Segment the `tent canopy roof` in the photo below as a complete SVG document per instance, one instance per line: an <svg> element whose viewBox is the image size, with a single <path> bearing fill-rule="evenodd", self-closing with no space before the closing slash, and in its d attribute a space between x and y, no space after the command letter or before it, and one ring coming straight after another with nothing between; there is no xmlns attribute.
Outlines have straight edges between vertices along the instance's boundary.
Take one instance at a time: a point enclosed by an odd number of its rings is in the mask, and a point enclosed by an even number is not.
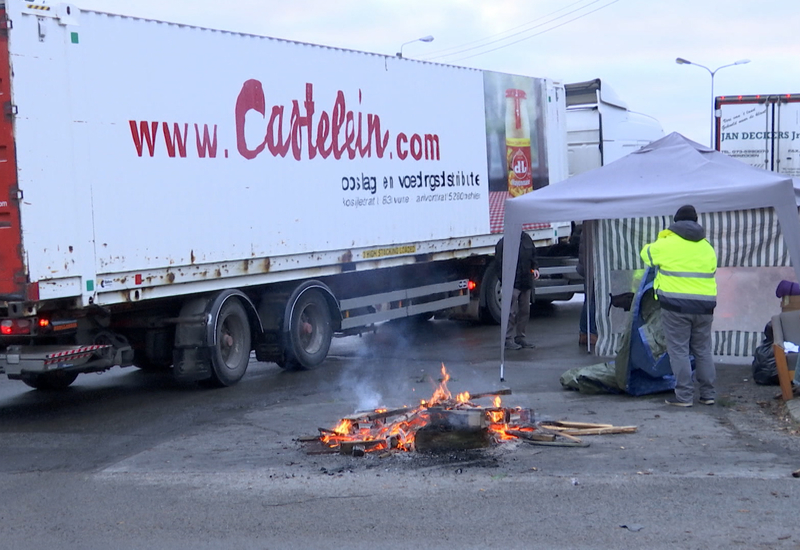
<svg viewBox="0 0 800 550"><path fill-rule="evenodd" d="M773 206L778 198L784 201L788 189L794 194L792 178L752 167L724 154L694 142L677 133L673 133L609 164L506 202L506 223L539 222L592 219L610 219L672 214L683 204L692 203L700 213L750 209Z"/></svg>

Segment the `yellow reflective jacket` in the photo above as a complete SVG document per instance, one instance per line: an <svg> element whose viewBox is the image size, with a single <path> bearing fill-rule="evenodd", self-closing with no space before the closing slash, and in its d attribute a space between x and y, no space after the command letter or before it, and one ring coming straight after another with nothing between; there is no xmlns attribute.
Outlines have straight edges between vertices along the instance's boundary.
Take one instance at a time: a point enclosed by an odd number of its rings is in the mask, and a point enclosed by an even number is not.
<svg viewBox="0 0 800 550"><path fill-rule="evenodd" d="M711 245L705 238L705 230L695 222L684 220L672 224L669 228L660 232L656 241L644 246L640 255L646 265L658 268L654 282L656 296L662 308L673 311L687 313L712 314L715 307L717 291L715 276L717 261L716 253Z"/></svg>

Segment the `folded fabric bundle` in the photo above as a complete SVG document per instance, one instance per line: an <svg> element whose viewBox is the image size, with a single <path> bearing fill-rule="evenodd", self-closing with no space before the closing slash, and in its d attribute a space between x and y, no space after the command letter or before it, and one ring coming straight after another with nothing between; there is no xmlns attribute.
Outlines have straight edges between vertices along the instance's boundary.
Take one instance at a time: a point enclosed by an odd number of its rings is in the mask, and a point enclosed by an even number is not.
<svg viewBox="0 0 800 550"><path fill-rule="evenodd" d="M800 284L786 280L782 280L776 287L776 297L781 298L788 295L800 295Z"/></svg>

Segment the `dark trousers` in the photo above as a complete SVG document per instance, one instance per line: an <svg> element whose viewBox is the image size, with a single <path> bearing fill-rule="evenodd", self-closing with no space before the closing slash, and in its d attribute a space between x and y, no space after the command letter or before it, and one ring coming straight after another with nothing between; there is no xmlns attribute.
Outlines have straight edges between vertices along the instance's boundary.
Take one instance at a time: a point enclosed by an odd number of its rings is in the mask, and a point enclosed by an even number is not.
<svg viewBox="0 0 800 550"><path fill-rule="evenodd" d="M518 289L514 288L508 325L506 336L506 340L525 339L526 329L530 316L531 295L532 293L531 289L522 291Z"/></svg>
<svg viewBox="0 0 800 550"><path fill-rule="evenodd" d="M679 313L661 309L661 322L666 340L666 344L672 370L676 380L675 395L678 400L684 402L693 402L694 386L690 355L695 357L695 368L694 377L698 383L700 398L715 398L715 384L716 375L712 352L711 331L713 314L697 314Z"/></svg>

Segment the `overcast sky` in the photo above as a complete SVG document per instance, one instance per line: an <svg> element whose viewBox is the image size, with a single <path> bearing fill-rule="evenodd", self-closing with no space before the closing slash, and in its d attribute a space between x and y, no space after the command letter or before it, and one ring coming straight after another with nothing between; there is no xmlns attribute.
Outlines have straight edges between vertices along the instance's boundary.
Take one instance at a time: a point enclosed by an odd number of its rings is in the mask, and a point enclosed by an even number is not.
<svg viewBox="0 0 800 550"><path fill-rule="evenodd" d="M435 36L432 43L414 42L403 47L404 57L438 61L477 68L573 82L601 78L634 110L658 118L667 133L675 131L703 144L709 144L711 119L711 77L708 71L697 66L675 64L675 57L682 57L712 69L746 58L750 63L721 69L714 78L714 95L800 93L800 2L796 0L480 0L236 0L73 0L77 7L256 34L377 53L394 55L403 43L427 35Z"/></svg>

